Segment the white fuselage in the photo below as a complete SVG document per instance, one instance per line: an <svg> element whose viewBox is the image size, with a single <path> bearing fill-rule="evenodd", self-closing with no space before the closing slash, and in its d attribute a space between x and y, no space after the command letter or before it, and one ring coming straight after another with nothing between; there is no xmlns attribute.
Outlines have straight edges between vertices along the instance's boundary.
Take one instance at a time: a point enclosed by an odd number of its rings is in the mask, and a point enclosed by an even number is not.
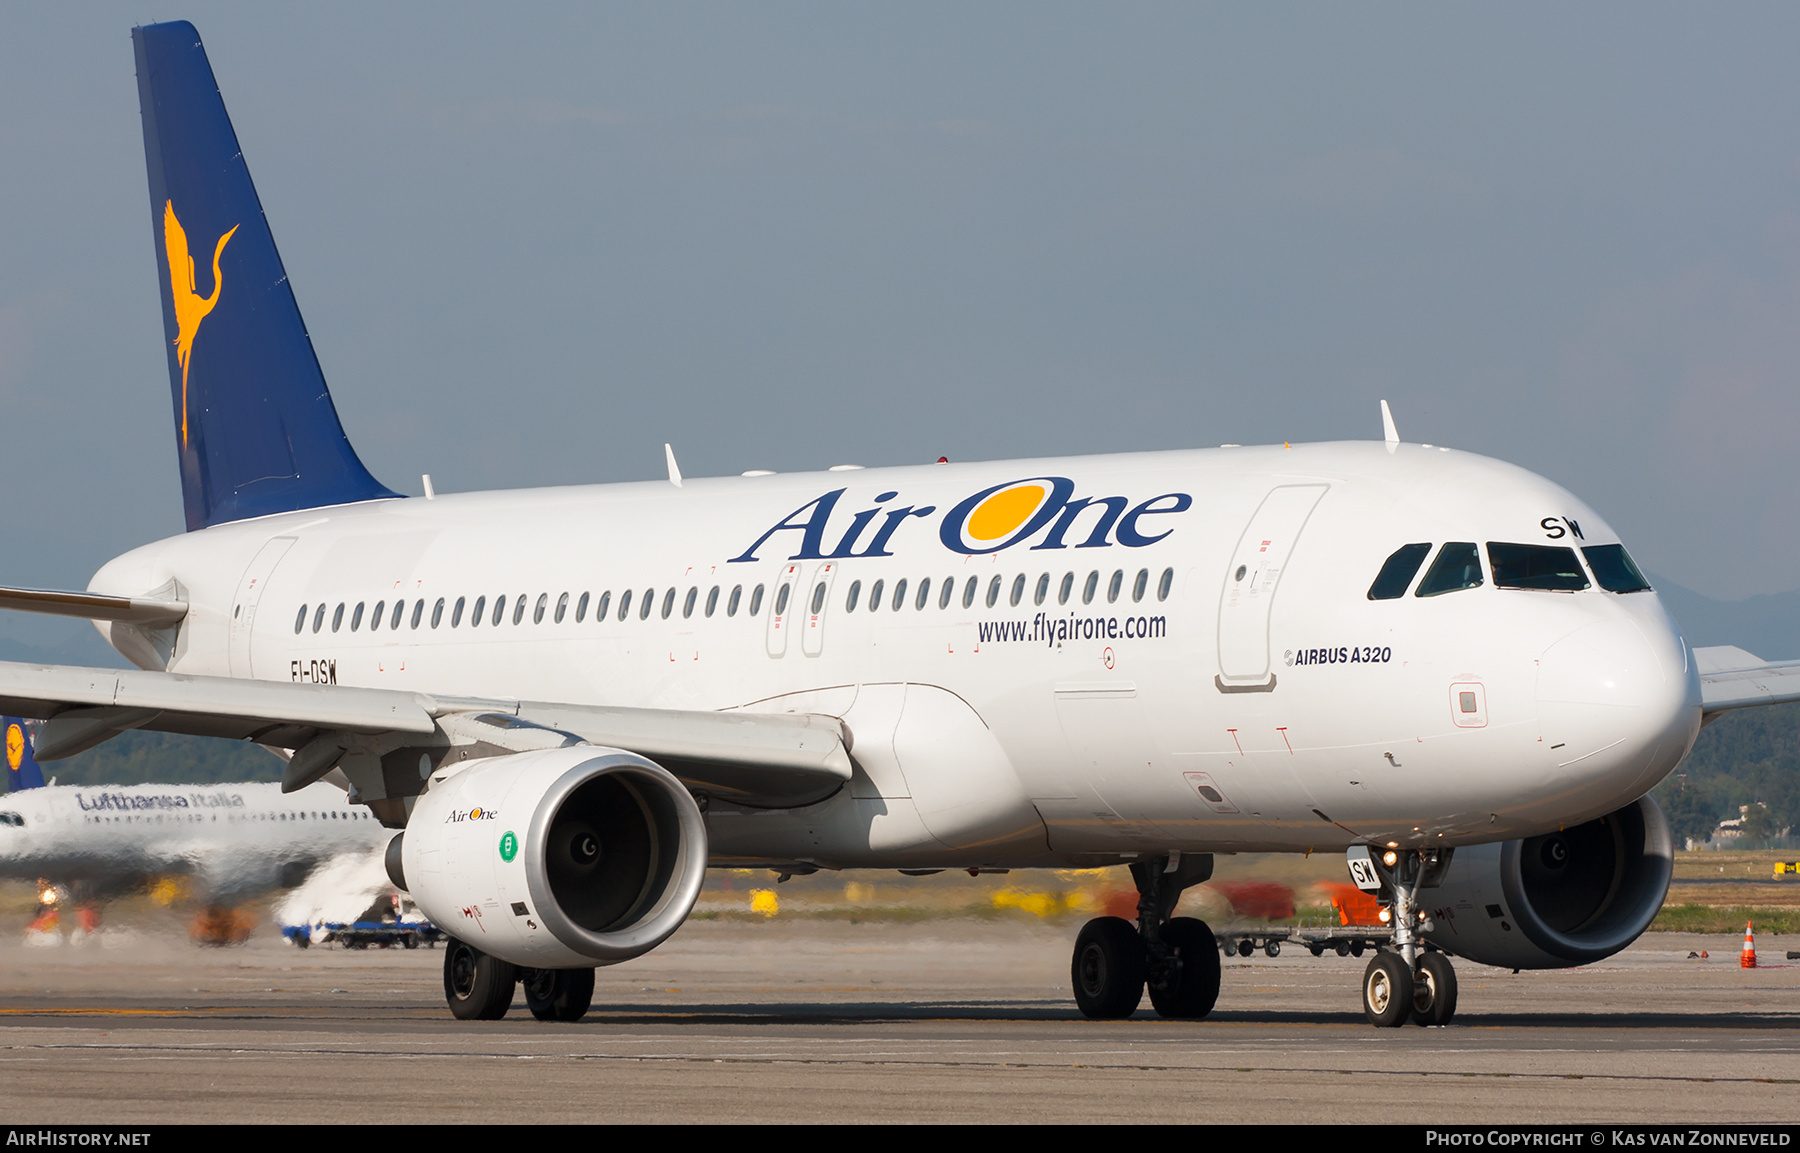
<svg viewBox="0 0 1800 1153"><path fill-rule="evenodd" d="M338 854L369 851L390 837L364 808L347 805L343 790L323 782L284 796L274 783L192 785L48 786L0 796L0 877L79 883L101 894L165 874L193 877L201 896L221 899L248 895L296 882L307 869Z"/></svg>
<svg viewBox="0 0 1800 1153"><path fill-rule="evenodd" d="M1384 560L1405 543L1479 542L1509 542L1587 546L1619 540L1597 513L1546 479L1491 459L1412 444L1334 443L612 485L380 501L235 522L144 546L106 565L91 590L137 596L176 581L190 605L169 670L561 703L825 713L845 719L857 776L837 797L797 810L755 811L714 804L707 814L714 862L809 862L838 867L1100 863L1155 852L1337 849L1358 841L1450 846L1515 838L1591 819L1643 795L1686 755L1700 724L1698 680L1682 638L1654 594L1480 588L1376 601L1366 595ZM984 490L1034 479L1053 515L1037 524L1030 493L970 504Z"/></svg>

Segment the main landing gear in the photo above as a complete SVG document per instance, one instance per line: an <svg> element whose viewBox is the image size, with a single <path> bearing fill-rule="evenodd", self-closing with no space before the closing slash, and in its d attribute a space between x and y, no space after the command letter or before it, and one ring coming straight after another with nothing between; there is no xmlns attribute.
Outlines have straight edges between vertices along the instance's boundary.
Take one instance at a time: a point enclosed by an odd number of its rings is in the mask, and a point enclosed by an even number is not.
<svg viewBox="0 0 1800 1153"><path fill-rule="evenodd" d="M1212 931L1201 920L1170 916L1183 890L1210 878L1213 862L1211 854L1170 854L1133 863L1130 868L1139 893L1137 926L1117 916L1092 919L1077 937L1070 972L1077 1006L1089 1019L1123 1019L1136 1011L1147 988L1155 1011L1165 1018L1199 1019L1208 1014L1216 1001L1220 982L1220 956Z"/></svg>
<svg viewBox="0 0 1800 1153"><path fill-rule="evenodd" d="M1383 947L1370 962L1363 975L1362 994L1365 1017L1376 1027L1400 1027L1409 1021L1422 1026L1446 1026L1454 1016L1457 998L1457 981L1452 963L1444 953L1431 950L1420 935L1434 928L1418 899L1419 890L1437 884L1448 865L1448 850L1386 850L1379 858L1362 857L1379 871L1393 930L1393 952ZM1352 849L1351 874L1363 883L1357 865L1358 849Z"/></svg>
<svg viewBox="0 0 1800 1153"><path fill-rule="evenodd" d="M538 1021L579 1021L590 1007L594 986L594 969L586 968L552 970L521 968L453 938L448 940L444 961L444 991L453 1016L466 1020L497 1020L505 1016L511 1006L516 985L523 984L528 1008Z"/></svg>

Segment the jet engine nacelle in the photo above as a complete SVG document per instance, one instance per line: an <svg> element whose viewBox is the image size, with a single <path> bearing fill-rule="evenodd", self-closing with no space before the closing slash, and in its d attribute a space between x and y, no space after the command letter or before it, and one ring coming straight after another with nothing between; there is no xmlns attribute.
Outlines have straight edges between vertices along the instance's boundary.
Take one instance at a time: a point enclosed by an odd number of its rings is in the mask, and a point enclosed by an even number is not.
<svg viewBox="0 0 1800 1153"><path fill-rule="evenodd" d="M1576 827L1521 840L1457 848L1440 887L1421 891L1420 899L1435 925L1425 937L1455 955L1485 964L1516 969L1573 967L1606 958L1625 948L1647 928L1665 899L1672 873L1672 844L1666 821L1656 801L1646 796L1620 810Z"/></svg>
<svg viewBox="0 0 1800 1153"><path fill-rule="evenodd" d="M681 925L697 898L708 858L704 820L692 796L672 774L636 754L586 745L493 757L438 781L417 801L398 845L401 883L432 922L455 937L509 962L533 968L591 967L631 960L660 944Z"/></svg>

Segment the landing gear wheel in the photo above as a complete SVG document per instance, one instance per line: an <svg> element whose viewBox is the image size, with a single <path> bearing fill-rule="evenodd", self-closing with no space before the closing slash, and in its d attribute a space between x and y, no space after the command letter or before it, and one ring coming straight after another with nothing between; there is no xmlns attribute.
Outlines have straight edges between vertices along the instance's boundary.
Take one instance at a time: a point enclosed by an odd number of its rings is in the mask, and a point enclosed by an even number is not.
<svg viewBox="0 0 1800 1153"><path fill-rule="evenodd" d="M590 968L529 970L522 980L528 1007L535 1018L541 1021L577 1022L585 1015L591 1004L595 978L594 970Z"/></svg>
<svg viewBox="0 0 1800 1153"><path fill-rule="evenodd" d="M1182 917L1169 919L1160 929L1160 940L1173 951L1180 966L1172 986L1160 989L1150 986L1149 993L1154 1010L1163 1018L1198 1019L1207 1015L1215 1004L1220 987L1221 973L1220 957L1211 929L1199 919Z"/></svg>
<svg viewBox="0 0 1800 1153"><path fill-rule="evenodd" d="M1421 955L1413 975L1414 979L1411 1019L1414 1024L1427 1027L1448 1025L1454 1015L1457 998L1457 981L1451 961L1441 953L1429 952Z"/></svg>
<svg viewBox="0 0 1800 1153"><path fill-rule="evenodd" d="M1145 987L1145 950L1137 930L1127 921L1114 917L1103 917L1087 922L1078 936L1074 949L1071 973L1075 999L1082 1014L1090 1019L1122 1019L1130 1016L1140 1003Z"/></svg>
<svg viewBox="0 0 1800 1153"><path fill-rule="evenodd" d="M1263 951L1267 957L1272 958L1278 957L1281 951L1281 943L1277 940L1271 939L1265 942Z"/></svg>
<svg viewBox="0 0 1800 1153"><path fill-rule="evenodd" d="M1366 969L1362 984L1364 1010L1369 1022L1378 1027L1398 1027L1406 1022L1413 1008L1413 974L1404 960L1395 954L1383 951L1377 953Z"/></svg>
<svg viewBox="0 0 1800 1153"><path fill-rule="evenodd" d="M510 1007L517 978L517 968L510 963L489 955L461 941L453 939L447 942L444 970L444 986L446 999L454 1016L464 1020L497 1020L503 1017Z"/></svg>
<svg viewBox="0 0 1800 1153"><path fill-rule="evenodd" d="M1254 942L1248 939L1240 940L1237 950L1239 956L1247 958L1251 956L1255 950Z"/></svg>

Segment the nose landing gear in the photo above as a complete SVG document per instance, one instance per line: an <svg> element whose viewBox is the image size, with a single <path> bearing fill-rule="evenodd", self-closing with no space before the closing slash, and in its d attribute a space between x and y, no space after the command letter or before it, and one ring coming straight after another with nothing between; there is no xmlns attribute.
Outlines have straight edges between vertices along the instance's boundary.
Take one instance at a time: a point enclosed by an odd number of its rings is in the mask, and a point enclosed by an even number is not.
<svg viewBox="0 0 1800 1153"><path fill-rule="evenodd" d="M1220 980L1219 952L1210 928L1201 920L1170 916L1183 890L1210 878L1213 862L1210 854L1184 856L1175 853L1131 864L1130 868L1139 893L1138 926L1118 917L1097 918L1084 926L1076 942L1070 971L1078 1008L1089 1019L1123 1019L1135 1012L1147 988L1155 1012L1166 1018L1200 1019L1210 1012L1217 998Z"/></svg>
<svg viewBox="0 0 1800 1153"><path fill-rule="evenodd" d="M1400 1027L1409 1020L1421 1026L1446 1026L1454 1016L1457 998L1457 983L1453 965L1444 953L1428 950L1422 935L1433 927L1419 900L1420 889L1437 884L1448 865L1449 850L1388 850L1376 859L1366 848L1356 847L1349 852L1352 876L1366 888L1374 887L1376 873L1391 916L1394 951L1380 950L1365 970L1362 985L1363 1008L1368 1021L1378 1027Z"/></svg>

